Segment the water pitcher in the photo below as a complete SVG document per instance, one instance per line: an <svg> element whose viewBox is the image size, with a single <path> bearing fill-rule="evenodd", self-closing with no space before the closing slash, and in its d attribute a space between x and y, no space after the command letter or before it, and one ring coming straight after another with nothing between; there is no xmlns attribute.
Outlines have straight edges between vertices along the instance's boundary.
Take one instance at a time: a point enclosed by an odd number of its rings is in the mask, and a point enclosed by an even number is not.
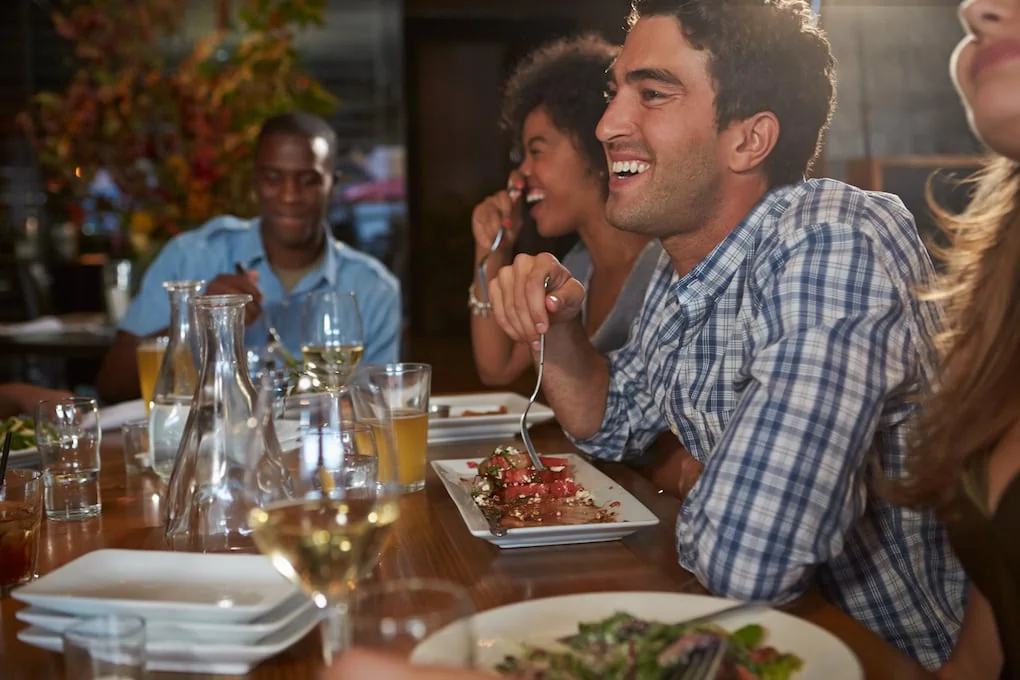
<svg viewBox="0 0 1020 680"><path fill-rule="evenodd" d="M198 345L192 334L193 315L191 304L205 285L205 281L171 281L163 284L169 296L170 310L169 340L156 378L149 414L150 422L149 432L153 469L164 481L168 480L175 460L196 387L197 366L195 349Z"/></svg>
<svg viewBox="0 0 1020 680"><path fill-rule="evenodd" d="M283 475L278 441L273 431L257 427L256 392L249 375L243 340L244 306L253 299L247 295L198 296L194 301L196 330L200 334L200 360L195 393L168 488L165 539L171 549L198 552L250 551L254 549L247 517L253 505L245 486L251 466L266 465L269 474ZM255 449L263 453L256 462L251 460L249 451ZM265 441L253 442L252 436L264 436Z"/></svg>

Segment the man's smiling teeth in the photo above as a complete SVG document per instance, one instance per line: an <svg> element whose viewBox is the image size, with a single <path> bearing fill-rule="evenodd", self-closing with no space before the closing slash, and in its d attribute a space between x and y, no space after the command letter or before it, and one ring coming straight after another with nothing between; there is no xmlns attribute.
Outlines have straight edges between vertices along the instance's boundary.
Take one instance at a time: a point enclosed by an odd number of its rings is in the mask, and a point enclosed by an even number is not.
<svg viewBox="0 0 1020 680"><path fill-rule="evenodd" d="M535 203L542 200L546 198L546 194L542 191L537 190L533 190L528 193L526 197L526 201L528 204Z"/></svg>
<svg viewBox="0 0 1020 680"><path fill-rule="evenodd" d="M635 175L643 173L650 168L650 164L644 162L631 160L633 161L614 161L612 164L612 172L617 175Z"/></svg>

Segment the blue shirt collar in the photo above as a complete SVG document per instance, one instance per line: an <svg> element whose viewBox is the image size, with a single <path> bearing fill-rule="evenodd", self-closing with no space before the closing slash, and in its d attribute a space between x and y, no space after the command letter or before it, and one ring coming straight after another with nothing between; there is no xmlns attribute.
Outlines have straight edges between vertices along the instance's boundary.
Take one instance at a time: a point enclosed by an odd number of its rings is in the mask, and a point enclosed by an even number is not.
<svg viewBox="0 0 1020 680"><path fill-rule="evenodd" d="M324 223L323 228L325 232L325 255L318 269L307 276L294 292L299 292L305 288L304 283L310 280L313 285L321 278L325 279L331 286L336 287L339 268L337 250L344 246L336 240ZM261 218L257 217L250 221L247 236L239 245L237 249L237 258L240 263L250 268L262 263L269 267L268 259L261 234Z"/></svg>

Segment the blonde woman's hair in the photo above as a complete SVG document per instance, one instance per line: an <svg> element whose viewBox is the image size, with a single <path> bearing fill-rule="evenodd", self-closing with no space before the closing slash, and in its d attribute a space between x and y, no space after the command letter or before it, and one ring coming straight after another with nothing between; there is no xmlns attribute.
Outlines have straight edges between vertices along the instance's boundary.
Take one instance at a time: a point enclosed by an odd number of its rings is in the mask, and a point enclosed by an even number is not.
<svg viewBox="0 0 1020 680"><path fill-rule="evenodd" d="M955 499L967 470L994 450L1020 415L1020 163L994 157L978 176L971 204L961 215L951 215L934 204L929 185L928 200L950 242L945 248L935 248L936 256L946 261L946 271L923 296L943 303L944 326L936 341L941 373L922 409L905 479L893 486L892 499L907 506L944 508Z"/></svg>

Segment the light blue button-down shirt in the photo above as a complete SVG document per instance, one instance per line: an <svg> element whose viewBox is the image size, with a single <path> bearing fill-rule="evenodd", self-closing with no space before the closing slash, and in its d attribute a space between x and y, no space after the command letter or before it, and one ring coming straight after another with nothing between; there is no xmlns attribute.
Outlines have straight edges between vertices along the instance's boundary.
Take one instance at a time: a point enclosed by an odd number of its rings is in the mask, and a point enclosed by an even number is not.
<svg viewBox="0 0 1020 680"><path fill-rule="evenodd" d="M676 529L680 562L714 593L744 600L789 601L813 587L852 616L932 669L945 662L958 631L964 603L965 576L935 515L893 506L873 490L883 476L904 476L916 391L935 375L929 341L939 327L938 307L918 300L916 289L931 280L932 266L907 209L893 196L863 192L838 181L813 180L771 191L719 245L682 278L663 255L627 345L610 355L610 387L601 431L577 445L594 457L620 460L644 450L659 433L670 428L705 468L682 507Z"/></svg>
<svg viewBox="0 0 1020 680"><path fill-rule="evenodd" d="M238 264L258 273L258 285L263 294L262 307L268 311L288 351L295 356L300 356L302 340L302 306L307 293L325 290L353 291L357 297L365 335L364 363L382 363L398 361L401 326L401 299L398 281L380 262L337 241L327 232L326 253L321 265L306 275L288 295L269 263L262 240L259 219L246 220L231 216L219 216L198 229L178 235L166 245L146 272L140 290L120 324L121 330L140 336L147 336L167 327L169 320L169 300L162 284L166 281L203 279L208 282L221 274L233 274ZM263 348L266 343L266 326L261 320L246 329L245 341L248 348Z"/></svg>

